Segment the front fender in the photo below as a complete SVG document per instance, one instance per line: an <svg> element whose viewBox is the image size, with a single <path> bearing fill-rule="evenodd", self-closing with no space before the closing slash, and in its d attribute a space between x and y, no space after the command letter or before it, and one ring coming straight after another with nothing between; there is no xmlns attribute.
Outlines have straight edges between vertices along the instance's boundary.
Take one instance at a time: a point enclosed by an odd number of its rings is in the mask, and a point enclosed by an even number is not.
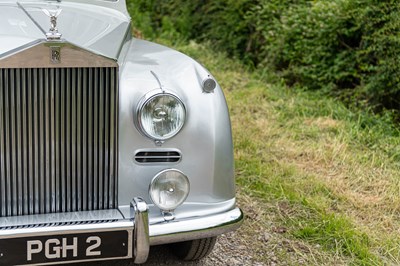
<svg viewBox="0 0 400 266"><path fill-rule="evenodd" d="M212 75L194 60L172 49L146 41L133 39L129 46L125 60L121 68L120 79L119 136L119 204L121 209L128 207L132 197L142 197L146 202L151 203L148 193L150 182L157 173L165 169L172 168L178 169L187 175L192 188L185 204L176 211L178 214L180 209L183 213L186 208L193 209L212 210L215 205L215 211L223 209L232 209L234 205L235 190L234 181L234 167L231 128L227 105L222 91L218 84L213 93L203 93L202 84L203 80ZM187 109L187 120L181 132L171 139L167 140L160 148L154 141L146 137L135 127L134 118L138 103L145 94L161 87L151 71L156 74L164 88L180 97ZM156 150L161 148L179 150L183 157L178 163L168 164L150 164L142 165L135 162L134 157L136 150Z"/></svg>

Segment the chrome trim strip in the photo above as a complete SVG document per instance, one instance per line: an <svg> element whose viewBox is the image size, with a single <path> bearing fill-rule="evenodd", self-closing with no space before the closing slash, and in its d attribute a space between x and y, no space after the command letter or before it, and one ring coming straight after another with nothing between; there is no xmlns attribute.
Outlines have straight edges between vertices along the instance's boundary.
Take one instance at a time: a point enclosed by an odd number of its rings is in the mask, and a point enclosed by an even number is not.
<svg viewBox="0 0 400 266"><path fill-rule="evenodd" d="M23 10L23 11L29 18L37 27L40 31L42 31L43 34L46 35L46 31L37 23L37 21L33 19L33 18L27 11L20 3L21 2L17 2L18 7Z"/></svg>
<svg viewBox="0 0 400 266"><path fill-rule="evenodd" d="M233 209L233 210L219 214L202 217L198 217L182 220L177 220L155 224L150 224L150 245L158 245L204 238L216 236L238 229L243 222L244 218L243 212L238 208Z"/></svg>
<svg viewBox="0 0 400 266"><path fill-rule="evenodd" d="M53 235L59 235L79 233L102 232L109 231L124 230L133 231L133 223L128 220L121 220L116 222L110 223L86 224L74 225L70 225L50 227L26 228L18 229L4 230L0 230L0 239L5 239L25 237Z"/></svg>
<svg viewBox="0 0 400 266"><path fill-rule="evenodd" d="M88 221L111 220L119 220L124 219L122 215L119 211L115 209L109 210L84 211L64 213L44 214L30 215L21 216L5 217L0 218L0 229L4 227L12 227L30 225L50 223L62 223L77 222Z"/></svg>
<svg viewBox="0 0 400 266"><path fill-rule="evenodd" d="M71 68L80 67L84 68L95 67L118 67L117 59L105 57L105 56L97 54L88 50L67 42L63 40L59 41L52 41L40 40L38 44L35 40L32 44L17 48L11 52L0 55L0 68ZM60 61L55 63L52 59L52 50L56 47L60 52Z"/></svg>
<svg viewBox="0 0 400 266"><path fill-rule="evenodd" d="M118 59L121 55L124 45L129 42L132 38L132 29L131 22L129 22L129 26L128 26L124 35L123 41L121 43L117 53L117 57Z"/></svg>
<svg viewBox="0 0 400 266"><path fill-rule="evenodd" d="M37 40L33 41L18 47L6 52L2 54L0 54L0 62L1 62L1 58L6 58L20 52L28 49L44 42L43 40ZM22 61L21 63L21 67L23 67ZM1 67L1 64L0 65Z"/></svg>

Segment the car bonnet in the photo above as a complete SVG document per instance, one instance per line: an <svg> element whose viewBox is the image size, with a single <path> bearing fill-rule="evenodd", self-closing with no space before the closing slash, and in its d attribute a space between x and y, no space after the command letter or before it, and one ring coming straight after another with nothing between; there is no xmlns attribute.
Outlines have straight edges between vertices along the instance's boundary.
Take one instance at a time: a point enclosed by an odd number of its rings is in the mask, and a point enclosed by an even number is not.
<svg viewBox="0 0 400 266"><path fill-rule="evenodd" d="M51 20L46 11L50 11L59 10L56 27L59 33L62 34L61 40L109 58L117 59L124 41L130 33L130 18L124 13L114 9L101 6L82 3L68 2L41 2L37 1L33 2L6 2L0 1L0 58L7 56L9 54L44 41L46 40L46 33L50 31L51 25Z"/></svg>

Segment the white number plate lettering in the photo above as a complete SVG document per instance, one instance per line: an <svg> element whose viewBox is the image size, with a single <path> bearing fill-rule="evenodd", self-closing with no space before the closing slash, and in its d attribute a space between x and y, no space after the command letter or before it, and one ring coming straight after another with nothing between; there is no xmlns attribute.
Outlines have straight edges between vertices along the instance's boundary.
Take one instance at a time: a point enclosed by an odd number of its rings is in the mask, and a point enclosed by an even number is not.
<svg viewBox="0 0 400 266"><path fill-rule="evenodd" d="M63 238L60 240L55 238L46 240L44 243L39 240L35 240L27 241L27 262L31 261L34 254L44 253L45 257L48 259L55 259L66 258L70 257L75 258L78 256L78 237L73 237L71 241L67 238ZM102 251L97 250L101 245L101 238L97 236L91 236L86 239L86 243L90 244L86 249L85 255L88 257L93 256L100 256Z"/></svg>
<svg viewBox="0 0 400 266"><path fill-rule="evenodd" d="M89 233L42 236L22 238L0 239L0 248L1 252L0 261L0 265L20 265L41 264L57 262L96 260L108 258L127 258L128 254L128 248L130 248L131 234L127 231L117 231Z"/></svg>

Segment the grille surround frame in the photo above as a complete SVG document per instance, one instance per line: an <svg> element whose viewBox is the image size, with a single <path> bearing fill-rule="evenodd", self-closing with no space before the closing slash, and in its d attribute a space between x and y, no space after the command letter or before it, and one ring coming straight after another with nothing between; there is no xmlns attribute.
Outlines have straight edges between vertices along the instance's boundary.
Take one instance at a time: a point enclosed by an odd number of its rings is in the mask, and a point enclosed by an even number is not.
<svg viewBox="0 0 400 266"><path fill-rule="evenodd" d="M73 68L0 68L0 217L65 212L110 209L118 207L118 126L119 102L118 67L75 67Z"/></svg>

